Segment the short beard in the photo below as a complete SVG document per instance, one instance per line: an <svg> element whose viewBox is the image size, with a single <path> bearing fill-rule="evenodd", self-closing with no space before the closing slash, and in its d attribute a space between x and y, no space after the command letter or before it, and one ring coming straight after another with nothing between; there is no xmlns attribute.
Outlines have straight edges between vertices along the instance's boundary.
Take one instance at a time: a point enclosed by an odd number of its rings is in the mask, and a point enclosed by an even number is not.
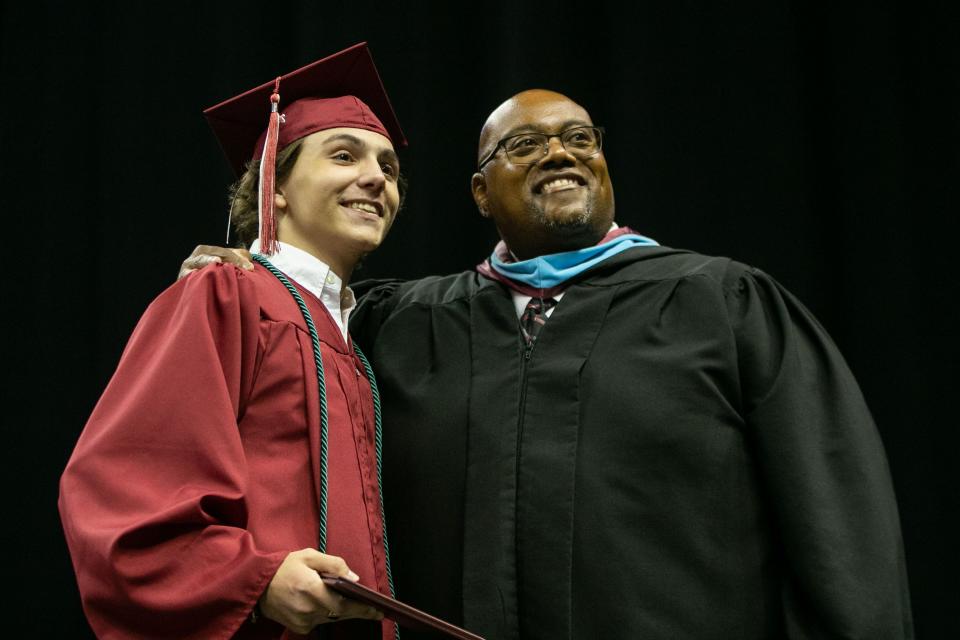
<svg viewBox="0 0 960 640"><path fill-rule="evenodd" d="M547 215L544 209L531 203L528 207L528 213L544 228L563 233L567 235L574 235L591 230L593 225L594 203L593 199L589 199L577 214L559 219Z"/></svg>
<svg viewBox="0 0 960 640"><path fill-rule="evenodd" d="M596 199L591 197L587 199L582 209L571 216L557 217L547 215L544 209L531 202L528 206L528 212L538 223L545 230L562 244L570 243L580 248L596 244L608 231L607 225L597 229L597 225L601 222L595 219L596 207Z"/></svg>

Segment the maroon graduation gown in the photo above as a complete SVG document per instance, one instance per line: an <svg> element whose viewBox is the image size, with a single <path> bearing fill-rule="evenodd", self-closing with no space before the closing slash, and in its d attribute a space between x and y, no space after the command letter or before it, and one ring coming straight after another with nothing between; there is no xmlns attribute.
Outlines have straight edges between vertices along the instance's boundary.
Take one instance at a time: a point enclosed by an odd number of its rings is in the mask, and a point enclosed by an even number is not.
<svg viewBox="0 0 960 640"><path fill-rule="evenodd" d="M176 283L153 302L134 331L114 375L85 428L61 480L60 510L87 617L99 637L281 638L284 630L270 620L249 621L251 610L287 553L319 544L319 396L311 341L302 315L287 289L258 264L252 273L216 264ZM361 364L320 301L300 288L319 332L329 414L328 553L342 556L366 585L388 593L374 443L374 416L371 389ZM393 623L347 621L326 626L335 638L393 638Z"/></svg>

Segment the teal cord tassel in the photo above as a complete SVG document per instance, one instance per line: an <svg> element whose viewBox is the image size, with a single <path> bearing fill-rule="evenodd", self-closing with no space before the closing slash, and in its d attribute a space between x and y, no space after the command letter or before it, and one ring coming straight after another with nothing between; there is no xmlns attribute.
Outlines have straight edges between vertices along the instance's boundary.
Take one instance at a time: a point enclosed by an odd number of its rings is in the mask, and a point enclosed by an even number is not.
<svg viewBox="0 0 960 640"><path fill-rule="evenodd" d="M386 520L384 506L384 498L382 476L382 428L380 395L372 368L359 346L354 344L355 352L363 364L371 389L375 413L375 449L377 468L378 489L380 500L380 512L383 529L383 540L385 555L385 563L388 582L391 596L395 598L395 592L392 575ZM395 630L396 636L399 640L399 625L395 624Z"/></svg>
<svg viewBox="0 0 960 640"><path fill-rule="evenodd" d="M320 415L320 527L319 551L325 554L327 530L327 471L328 449L328 418L325 383L318 333L308 308L297 290L279 270L262 255L254 254L251 258L273 274L287 289L295 300L305 320L311 339L318 380ZM384 504L382 474L382 425L380 396L373 371L367 359L358 346L354 344L354 351L363 364L367 378L370 384L374 407L375 427L375 451L381 520L383 524L383 537L387 578L391 596L395 596L390 559ZM395 624L396 637L399 640L399 625Z"/></svg>
<svg viewBox="0 0 960 640"><path fill-rule="evenodd" d="M260 264L273 274L287 289L295 300L305 320L311 339L318 381L320 416L320 459L319 534L318 549L321 553L326 553L328 492L327 486L328 468L328 415L323 365L321 355L319 339L312 317L305 303L297 290L282 273L264 257L258 254L253 254L252 259Z"/></svg>

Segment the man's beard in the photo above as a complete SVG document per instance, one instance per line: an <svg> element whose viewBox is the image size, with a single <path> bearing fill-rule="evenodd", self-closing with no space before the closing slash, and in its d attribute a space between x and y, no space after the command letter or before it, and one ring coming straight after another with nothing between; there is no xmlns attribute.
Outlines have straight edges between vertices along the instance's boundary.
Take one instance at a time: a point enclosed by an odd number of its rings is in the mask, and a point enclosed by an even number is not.
<svg viewBox="0 0 960 640"><path fill-rule="evenodd" d="M547 211L537 204L531 202L528 206L528 213L544 228L567 235L575 235L592 229L594 225L593 218L595 207L594 197L589 197L581 209L572 215L566 215L561 217L548 215Z"/></svg>

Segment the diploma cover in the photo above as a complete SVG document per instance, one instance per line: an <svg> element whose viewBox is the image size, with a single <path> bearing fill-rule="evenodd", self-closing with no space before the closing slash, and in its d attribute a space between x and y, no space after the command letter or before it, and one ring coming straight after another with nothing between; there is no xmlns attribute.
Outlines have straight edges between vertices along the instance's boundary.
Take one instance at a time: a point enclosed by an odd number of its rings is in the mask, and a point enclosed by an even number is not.
<svg viewBox="0 0 960 640"><path fill-rule="evenodd" d="M464 640L484 640L482 637L428 614L413 607L362 585L342 578L321 574L323 582L330 588L344 596L371 606L382 612L386 618L394 621L400 625L411 629L423 631L432 631L439 634L443 637Z"/></svg>

